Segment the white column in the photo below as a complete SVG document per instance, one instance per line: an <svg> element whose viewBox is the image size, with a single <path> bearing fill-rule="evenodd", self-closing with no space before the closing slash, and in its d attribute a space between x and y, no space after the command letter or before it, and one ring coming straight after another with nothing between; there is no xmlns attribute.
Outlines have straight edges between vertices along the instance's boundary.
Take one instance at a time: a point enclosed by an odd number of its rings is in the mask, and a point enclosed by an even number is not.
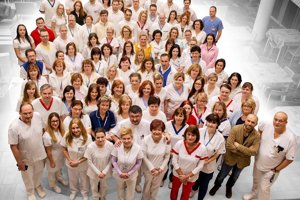
<svg viewBox="0 0 300 200"><path fill-rule="evenodd" d="M257 14L253 28L252 33L254 40L258 42L262 41L265 37L265 33L266 33L271 15L275 4L275 0L261 0L258 10Z"/></svg>

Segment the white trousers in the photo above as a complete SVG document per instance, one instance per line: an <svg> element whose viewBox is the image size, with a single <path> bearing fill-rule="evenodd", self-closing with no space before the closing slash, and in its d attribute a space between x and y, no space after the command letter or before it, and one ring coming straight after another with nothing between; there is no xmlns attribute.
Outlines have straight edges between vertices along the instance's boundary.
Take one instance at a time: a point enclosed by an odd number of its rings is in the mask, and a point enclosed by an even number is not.
<svg viewBox="0 0 300 200"><path fill-rule="evenodd" d="M156 198L156 196L159 190L160 186L161 183L165 173L166 173L166 170L165 170L160 174L157 176L152 176L151 172L148 170L143 172L145 179L145 181L143 191L142 200L155 200Z"/></svg>
<svg viewBox="0 0 300 200"><path fill-rule="evenodd" d="M273 171L264 172L257 169L256 165L254 163L253 178L253 182L252 193L256 195L257 195L259 200L269 200L270 198L270 191L271 187L276 180L276 177L271 184L270 180L274 173Z"/></svg>
<svg viewBox="0 0 300 200"><path fill-rule="evenodd" d="M118 173L114 172L113 175L113 176L116 180L117 188L118 199L121 200L134 200L135 193L136 179L137 181L138 172L136 171L132 176L127 179L123 179L119 177ZM126 187L126 199L125 196L125 185Z"/></svg>
<svg viewBox="0 0 300 200"><path fill-rule="evenodd" d="M108 189L107 182L107 178L101 179L97 178L93 179L95 178L90 178L90 182L92 193L93 200L99 200L100 197L102 199L106 197L107 187ZM98 185L100 181L100 187L99 189L101 190L98 190Z"/></svg>
<svg viewBox="0 0 300 200"><path fill-rule="evenodd" d="M52 171L48 171L48 178L49 186L51 187L55 187L57 185L56 182L56 181L60 179L61 181L63 178L62 174L61 169L58 169L58 170L54 172Z"/></svg>
<svg viewBox="0 0 300 200"><path fill-rule="evenodd" d="M75 167L76 168L72 168L68 167L67 170L68 168L69 185L71 193L76 193L80 190L81 193L83 197L84 197L88 196L89 190L89 178L86 173L86 171L80 171ZM78 181L79 183L79 189L78 186Z"/></svg>
<svg viewBox="0 0 300 200"><path fill-rule="evenodd" d="M21 171L22 178L25 185L28 197L30 195L34 195L34 189L40 186L41 186L41 180L45 164L45 160L41 160L25 165L28 165L28 169L25 171Z"/></svg>

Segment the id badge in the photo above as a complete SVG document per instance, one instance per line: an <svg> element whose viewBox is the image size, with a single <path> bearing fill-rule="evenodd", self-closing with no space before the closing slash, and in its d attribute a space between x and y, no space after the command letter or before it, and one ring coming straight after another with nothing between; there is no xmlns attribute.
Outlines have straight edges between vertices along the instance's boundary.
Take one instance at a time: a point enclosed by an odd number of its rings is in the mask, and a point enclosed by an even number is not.
<svg viewBox="0 0 300 200"><path fill-rule="evenodd" d="M78 147L78 153L80 154L84 154L85 148L83 147Z"/></svg>

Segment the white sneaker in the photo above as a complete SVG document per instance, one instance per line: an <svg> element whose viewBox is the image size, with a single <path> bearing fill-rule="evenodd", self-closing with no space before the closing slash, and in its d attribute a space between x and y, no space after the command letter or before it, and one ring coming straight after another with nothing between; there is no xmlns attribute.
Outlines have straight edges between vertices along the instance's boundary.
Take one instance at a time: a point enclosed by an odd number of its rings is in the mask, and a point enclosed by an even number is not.
<svg viewBox="0 0 300 200"><path fill-rule="evenodd" d="M36 198L34 194L30 194L32 195L28 195L28 200L36 200Z"/></svg>
<svg viewBox="0 0 300 200"><path fill-rule="evenodd" d="M135 189L137 193L141 193L142 189L140 185L136 185Z"/></svg>
<svg viewBox="0 0 300 200"><path fill-rule="evenodd" d="M192 198L193 198L193 197L198 191L199 190L194 190L192 189L190 193L190 196L188 197Z"/></svg>
<svg viewBox="0 0 300 200"><path fill-rule="evenodd" d="M52 189L57 193L61 193L61 188L56 185L56 187L55 185Z"/></svg>
<svg viewBox="0 0 300 200"><path fill-rule="evenodd" d="M70 196L70 200L75 200L76 196L76 192L71 192Z"/></svg>
<svg viewBox="0 0 300 200"><path fill-rule="evenodd" d="M68 186L68 181L62 178L56 180L62 184L62 185L67 186Z"/></svg>
<svg viewBox="0 0 300 200"><path fill-rule="evenodd" d="M40 198L44 198L46 195L46 194L42 186L41 185L36 188L35 189L35 190Z"/></svg>
<svg viewBox="0 0 300 200"><path fill-rule="evenodd" d="M257 195L255 193L251 192L247 194L246 193L243 197L243 200L251 200L257 198Z"/></svg>
<svg viewBox="0 0 300 200"><path fill-rule="evenodd" d="M172 182L169 182L168 187L170 189L172 189Z"/></svg>

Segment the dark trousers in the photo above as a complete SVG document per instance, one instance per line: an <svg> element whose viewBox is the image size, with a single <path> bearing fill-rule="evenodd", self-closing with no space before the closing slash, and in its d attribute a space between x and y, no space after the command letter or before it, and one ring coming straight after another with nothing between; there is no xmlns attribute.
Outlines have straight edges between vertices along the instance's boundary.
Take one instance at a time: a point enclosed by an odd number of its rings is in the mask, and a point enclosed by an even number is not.
<svg viewBox="0 0 300 200"><path fill-rule="evenodd" d="M172 171L173 167L173 165L169 163L171 163L171 157L170 159L167 166L168 167L166 172L163 178L163 182L164 181L167 179L169 170L170 168L169 181L172 182L173 175Z"/></svg>
<svg viewBox="0 0 300 200"><path fill-rule="evenodd" d="M213 177L213 173L208 174L201 171L199 174L199 176L192 188L195 192L198 188L199 189L198 196L198 200L203 200L207 192L208 188L209 182L212 178Z"/></svg>
<svg viewBox="0 0 300 200"><path fill-rule="evenodd" d="M232 188L237 180L240 174L243 169L238 168L237 165L232 166L228 165L224 162L223 161L222 167L216 178L215 182L214 183L215 185L220 187L221 186L223 181L230 171L232 170L232 173L230 177L227 182L226 187L228 188Z"/></svg>

